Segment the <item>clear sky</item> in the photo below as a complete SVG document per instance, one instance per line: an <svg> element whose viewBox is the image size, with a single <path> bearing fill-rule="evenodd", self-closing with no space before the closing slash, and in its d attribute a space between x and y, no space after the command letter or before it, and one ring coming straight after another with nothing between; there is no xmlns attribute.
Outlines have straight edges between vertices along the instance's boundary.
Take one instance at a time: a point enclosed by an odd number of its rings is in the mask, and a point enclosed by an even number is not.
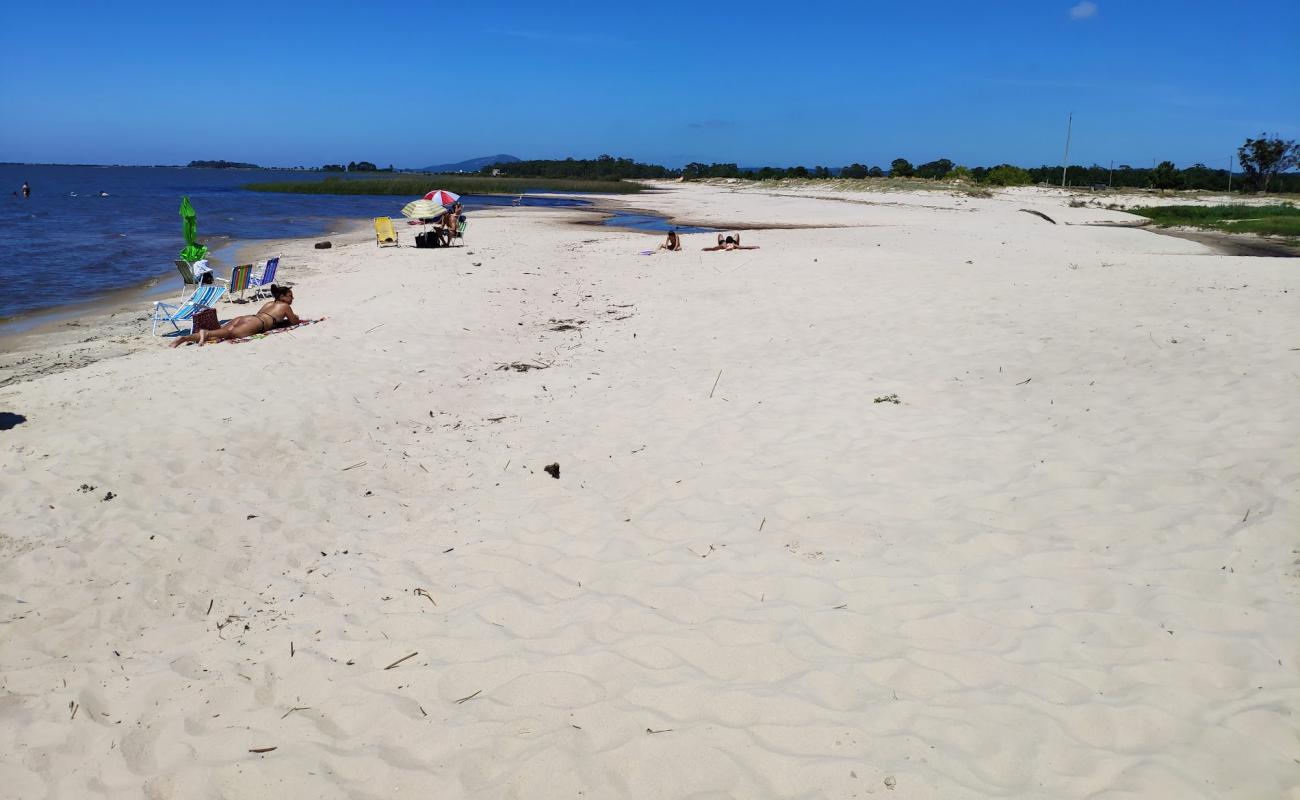
<svg viewBox="0 0 1300 800"><path fill-rule="evenodd" d="M1072 163L1149 165L1152 159L1222 166L1243 139L1266 131L1300 139L1300 3L1296 0L1020 0L876 2L707 2L397 2L388 4L277 0L209 2L71 2L0 2L0 161L154 164L223 159L287 166L363 160L409 168L504 152L526 158L589 157L605 153L675 166L692 161L738 162L741 166L880 164L902 155L916 163L944 156L964 164L1060 163L1068 113L1074 112Z"/></svg>

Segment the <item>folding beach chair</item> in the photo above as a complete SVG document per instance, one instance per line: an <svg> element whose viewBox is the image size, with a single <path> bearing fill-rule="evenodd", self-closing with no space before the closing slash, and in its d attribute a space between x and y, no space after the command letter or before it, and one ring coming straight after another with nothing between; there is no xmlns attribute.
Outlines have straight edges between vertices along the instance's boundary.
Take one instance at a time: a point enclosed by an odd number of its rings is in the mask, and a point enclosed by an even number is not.
<svg viewBox="0 0 1300 800"><path fill-rule="evenodd" d="M233 302L235 292L240 292L240 301L243 302L243 294L251 285L253 265L249 264L233 267L230 279L215 278L217 282L226 284L226 298L227 302Z"/></svg>
<svg viewBox="0 0 1300 800"><path fill-rule="evenodd" d="M253 292L252 299L256 299L264 294L269 296L271 286L275 281L279 260L278 256L267 261L260 271L251 277L249 287Z"/></svg>
<svg viewBox="0 0 1300 800"><path fill-rule="evenodd" d="M376 244L381 247L388 246L398 246L398 235L394 229L391 218L387 217L374 218L374 224L376 235Z"/></svg>
<svg viewBox="0 0 1300 800"><path fill-rule="evenodd" d="M466 217L462 215L455 229L449 232L449 246L459 239L463 246L463 236L466 229L468 221Z"/></svg>
<svg viewBox="0 0 1300 800"><path fill-rule="evenodd" d="M198 282L193 270L191 263L181 259L176 259L174 263L181 275L183 282L183 287L182 296L185 296L198 287Z"/></svg>
<svg viewBox="0 0 1300 800"><path fill-rule="evenodd" d="M226 291L224 287L213 285L204 285L197 288L191 297L179 306L169 304L159 301L154 303L151 334L156 336L158 324L162 322L170 322L178 333L180 329L178 322L192 321L193 315L200 309L214 307L220 298Z"/></svg>

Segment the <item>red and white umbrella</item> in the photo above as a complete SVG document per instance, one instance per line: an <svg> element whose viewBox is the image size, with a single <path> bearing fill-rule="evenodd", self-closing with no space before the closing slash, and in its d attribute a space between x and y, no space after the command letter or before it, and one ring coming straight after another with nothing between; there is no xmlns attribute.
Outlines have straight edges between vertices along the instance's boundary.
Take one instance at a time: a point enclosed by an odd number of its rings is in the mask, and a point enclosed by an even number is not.
<svg viewBox="0 0 1300 800"><path fill-rule="evenodd" d="M460 196L454 193L440 189L436 189L424 195L424 199L429 200L440 205L448 207L459 200Z"/></svg>

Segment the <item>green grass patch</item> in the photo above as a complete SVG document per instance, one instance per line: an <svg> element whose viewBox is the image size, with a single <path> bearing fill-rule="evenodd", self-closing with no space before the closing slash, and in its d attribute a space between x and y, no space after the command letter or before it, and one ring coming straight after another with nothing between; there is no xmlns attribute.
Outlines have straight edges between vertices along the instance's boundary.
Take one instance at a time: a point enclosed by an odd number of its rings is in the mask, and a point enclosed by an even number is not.
<svg viewBox="0 0 1300 800"><path fill-rule="evenodd" d="M1284 204L1276 205L1161 206L1125 209L1130 213L1145 217L1162 227L1181 226L1202 228L1233 233L1250 233L1266 235L1296 237L1300 235L1300 207Z"/></svg>
<svg viewBox="0 0 1300 800"><path fill-rule="evenodd" d="M627 181L615 181L527 178L451 175L424 175L417 177L403 175L383 178L349 179L332 177L319 181L266 182L249 184L244 187L250 191L307 194L357 195L384 195L418 197L435 188L443 189L459 194L482 195L517 195L530 190L578 193L635 193L646 189L644 185Z"/></svg>

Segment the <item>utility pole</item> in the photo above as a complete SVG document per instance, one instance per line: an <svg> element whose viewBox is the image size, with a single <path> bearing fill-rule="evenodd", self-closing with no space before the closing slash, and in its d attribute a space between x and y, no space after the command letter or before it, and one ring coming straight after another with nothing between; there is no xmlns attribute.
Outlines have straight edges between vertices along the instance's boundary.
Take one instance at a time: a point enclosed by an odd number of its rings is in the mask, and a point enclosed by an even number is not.
<svg viewBox="0 0 1300 800"><path fill-rule="evenodd" d="M1231 191L1232 173L1232 156L1230 155L1228 159L1228 193L1232 192Z"/></svg>
<svg viewBox="0 0 1300 800"><path fill-rule="evenodd" d="M1069 149L1072 130L1072 111L1069 115L1067 123L1067 137L1066 141L1061 185L1064 190L1066 184L1066 176L1068 169L1068 165Z"/></svg>
<svg viewBox="0 0 1300 800"><path fill-rule="evenodd" d="M1110 163L1108 182L1108 190L1113 188L1113 158Z"/></svg>

